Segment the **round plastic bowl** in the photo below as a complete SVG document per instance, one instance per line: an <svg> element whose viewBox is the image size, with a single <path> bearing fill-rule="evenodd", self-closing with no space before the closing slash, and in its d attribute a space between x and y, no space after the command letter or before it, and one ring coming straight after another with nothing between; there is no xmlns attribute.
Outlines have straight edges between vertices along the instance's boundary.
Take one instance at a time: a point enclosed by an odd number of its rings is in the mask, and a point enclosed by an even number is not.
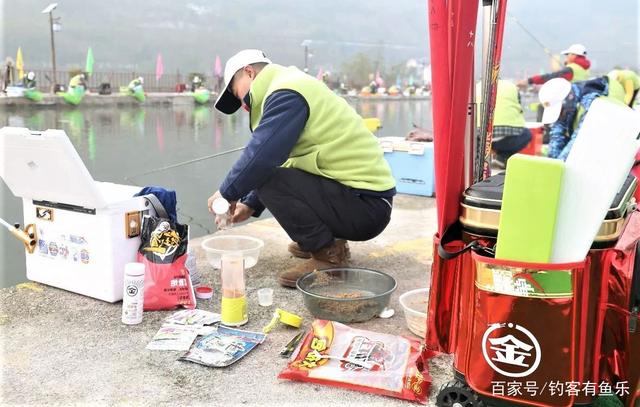
<svg viewBox="0 0 640 407"><path fill-rule="evenodd" d="M317 318L347 323L366 321L378 315L389 303L391 293L396 289L397 283L393 277L383 272L368 269L356 268L335 268L331 269L317 270L299 278L296 285L303 294L304 303L308 310Z"/></svg>
<svg viewBox="0 0 640 407"><path fill-rule="evenodd" d="M208 262L215 268L218 269L221 267L221 261L223 254L230 253L238 253L243 257L245 270L252 267L257 263L262 248L265 244L262 240L252 237L236 235L222 235L210 237L201 243L202 248L205 250Z"/></svg>
<svg viewBox="0 0 640 407"><path fill-rule="evenodd" d="M408 328L415 334L424 339L426 335L426 330L427 310L429 294L429 289L425 288L420 288L403 293L399 298L399 301L402 306Z"/></svg>

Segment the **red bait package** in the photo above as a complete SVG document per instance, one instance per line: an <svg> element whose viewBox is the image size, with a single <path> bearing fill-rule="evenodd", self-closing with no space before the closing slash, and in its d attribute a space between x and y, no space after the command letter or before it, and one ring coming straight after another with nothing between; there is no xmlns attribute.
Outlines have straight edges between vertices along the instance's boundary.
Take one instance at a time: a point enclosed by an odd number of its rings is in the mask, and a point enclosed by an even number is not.
<svg viewBox="0 0 640 407"><path fill-rule="evenodd" d="M325 384L409 400L426 404L431 380L421 357L420 342L416 339L355 329L340 323L323 320L315 320L303 339L294 352L286 368L279 374L278 378Z"/></svg>
<svg viewBox="0 0 640 407"><path fill-rule="evenodd" d="M181 306L190 309L195 308L196 302L189 272L185 265L187 255L188 235L188 225L177 224L162 218L145 216L141 233L141 243L138 253L138 261L145 264L144 297L144 310L169 310Z"/></svg>

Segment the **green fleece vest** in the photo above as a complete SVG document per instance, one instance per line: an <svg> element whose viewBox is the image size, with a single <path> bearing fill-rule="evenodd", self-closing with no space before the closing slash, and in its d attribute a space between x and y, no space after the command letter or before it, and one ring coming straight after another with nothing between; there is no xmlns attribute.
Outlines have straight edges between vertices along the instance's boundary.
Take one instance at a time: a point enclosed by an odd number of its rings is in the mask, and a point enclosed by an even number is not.
<svg viewBox="0 0 640 407"><path fill-rule="evenodd" d="M606 75L612 80L616 80L622 84L628 80L630 80L633 85L633 90L637 90L640 89L640 77L634 72L630 70L613 70Z"/></svg>
<svg viewBox="0 0 640 407"><path fill-rule="evenodd" d="M589 79L589 71L585 69L581 66L575 63L570 63L566 66L572 69L573 75L571 82L585 81L585 80Z"/></svg>
<svg viewBox="0 0 640 407"><path fill-rule="evenodd" d="M625 96L625 91L621 83L615 78L610 77L612 76L607 76L609 89L608 95L617 100L624 102Z"/></svg>
<svg viewBox="0 0 640 407"><path fill-rule="evenodd" d="M640 77L634 71L630 70L623 70L620 72L620 76L624 79L622 80L631 80L633 84L633 89L636 90L640 89Z"/></svg>
<svg viewBox="0 0 640 407"><path fill-rule="evenodd" d="M81 76L80 74L74 76L70 79L69 86L70 87L76 87L80 85L82 81Z"/></svg>
<svg viewBox="0 0 640 407"><path fill-rule="evenodd" d="M522 108L519 99L517 86L512 82L499 79L496 97L496 102L493 121L493 126L525 127L525 121Z"/></svg>
<svg viewBox="0 0 640 407"><path fill-rule="evenodd" d="M320 176L335 180L352 188L376 191L385 191L395 187L395 181L376 138L365 126L363 120L343 98L334 94L321 82L294 67L286 67L275 64L269 64L263 68L252 83L250 90L250 130L255 131L259 126L263 111L264 103L270 94L279 90L291 90L300 94L309 106L309 116L305 127L283 167L296 168Z"/></svg>
<svg viewBox="0 0 640 407"><path fill-rule="evenodd" d="M525 121L522 107L520 103L517 87L513 82L505 80L498 80L493 120L493 126L525 127ZM475 95L478 111L476 116L478 128L481 123L481 112L479 108L481 101L481 82L477 82Z"/></svg>

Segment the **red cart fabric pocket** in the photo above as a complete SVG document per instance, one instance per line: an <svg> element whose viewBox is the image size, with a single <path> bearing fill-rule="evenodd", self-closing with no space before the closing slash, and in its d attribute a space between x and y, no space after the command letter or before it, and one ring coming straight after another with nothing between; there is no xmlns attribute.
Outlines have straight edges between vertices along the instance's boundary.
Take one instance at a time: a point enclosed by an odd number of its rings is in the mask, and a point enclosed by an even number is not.
<svg viewBox="0 0 640 407"><path fill-rule="evenodd" d="M458 302L459 296L459 271L465 269L463 265L470 260L470 253L466 252L451 259L444 259L437 253L440 245L440 238L434 237L433 249L434 257L431 269L431 279L427 317L427 328L425 342L426 347L433 351L448 353L455 353ZM458 251L464 248L464 242L457 240L446 244L445 249L449 251Z"/></svg>
<svg viewBox="0 0 640 407"><path fill-rule="evenodd" d="M480 394L491 397L516 402L525 400L532 405L569 406L581 398L579 384L585 377L583 360L586 346L584 342L585 332L581 300L585 282L585 272L588 268L588 260L576 263L558 264L537 264L498 260L472 253L475 270L475 291L472 315L472 326L465 360L462 365L467 383ZM566 391L567 384L573 386L578 390Z"/></svg>
<svg viewBox="0 0 640 407"><path fill-rule="evenodd" d="M469 237L468 242L462 240L461 224L457 223L446 231L442 240L438 235L434 235L433 251L434 257L431 269L431 278L427 316L427 328L425 342L425 348L432 352L455 353L458 358L459 344L465 344L468 331L467 319L465 313L469 306L473 293L473 268L472 251L490 251L496 240L492 238L477 238Z"/></svg>

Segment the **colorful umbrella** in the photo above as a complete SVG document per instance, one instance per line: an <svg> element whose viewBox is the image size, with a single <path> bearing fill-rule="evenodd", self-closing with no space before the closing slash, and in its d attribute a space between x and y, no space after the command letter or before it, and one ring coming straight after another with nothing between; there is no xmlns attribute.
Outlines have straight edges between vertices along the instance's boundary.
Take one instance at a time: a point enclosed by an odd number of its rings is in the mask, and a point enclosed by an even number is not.
<svg viewBox="0 0 640 407"><path fill-rule="evenodd" d="M163 62L162 57L160 53L158 53L156 63L156 82L158 82L162 76L164 71Z"/></svg>
<svg viewBox="0 0 640 407"><path fill-rule="evenodd" d="M23 78L24 74L24 66L22 53L21 48L20 46L17 51L16 61L16 65L15 65L18 72L18 79L20 80Z"/></svg>
<svg viewBox="0 0 640 407"><path fill-rule="evenodd" d="M379 86L384 86L384 81L382 77L380 75L379 71L376 71L375 80L376 84Z"/></svg>
<svg viewBox="0 0 640 407"><path fill-rule="evenodd" d="M93 54L92 49L93 48L89 47L87 53L85 68L85 72L90 76L93 72L94 62L94 58Z"/></svg>
<svg viewBox="0 0 640 407"><path fill-rule="evenodd" d="M214 69L214 75L219 77L222 76L222 66L221 61L219 55L216 55Z"/></svg>

